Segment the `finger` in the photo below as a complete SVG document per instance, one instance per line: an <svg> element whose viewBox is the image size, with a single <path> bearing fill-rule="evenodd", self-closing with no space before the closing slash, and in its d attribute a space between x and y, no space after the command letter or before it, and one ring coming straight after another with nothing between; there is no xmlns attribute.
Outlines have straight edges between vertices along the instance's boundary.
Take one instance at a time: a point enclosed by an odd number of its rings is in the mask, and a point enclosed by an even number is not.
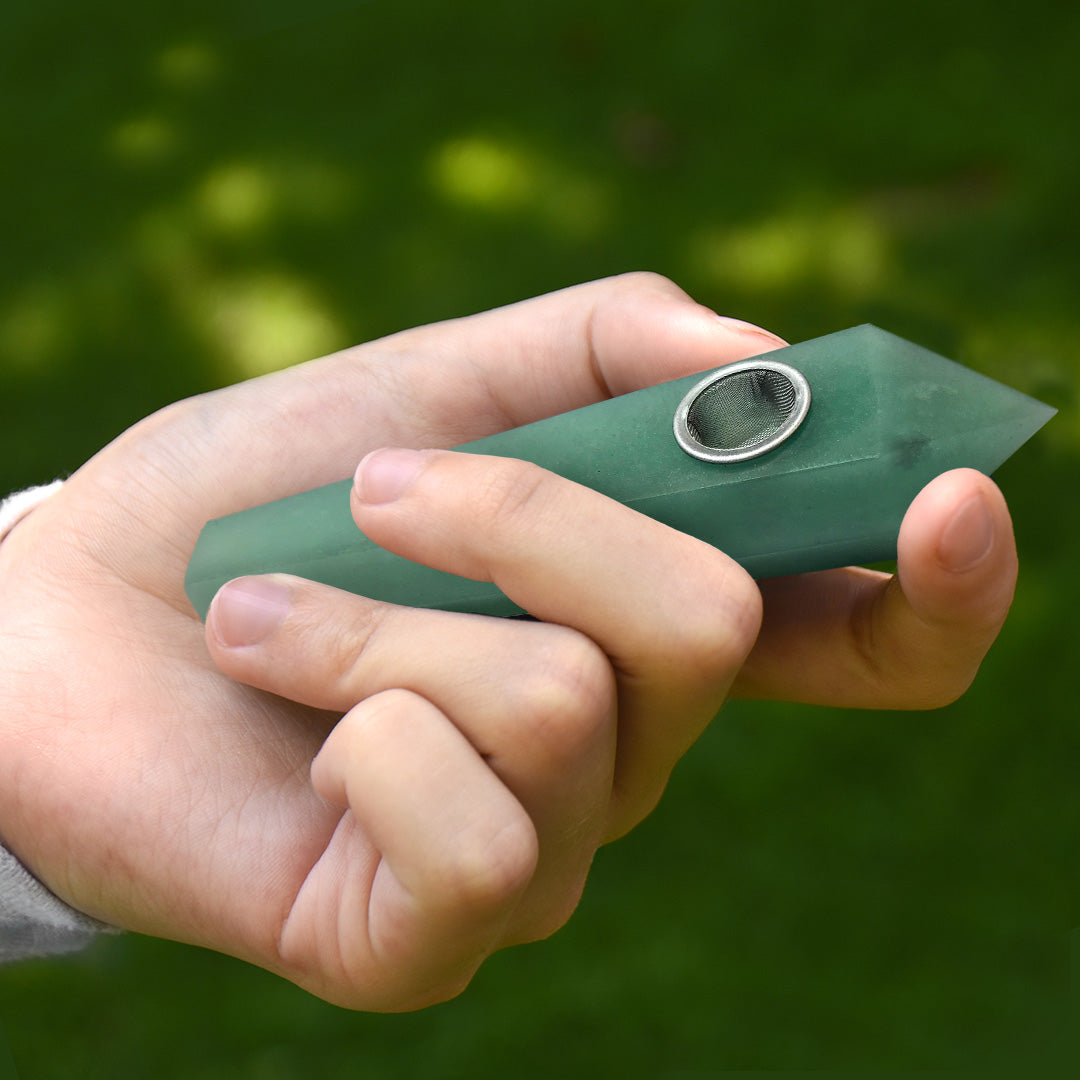
<svg viewBox="0 0 1080 1080"><path fill-rule="evenodd" d="M972 470L959 470L939 476L919 494L904 519L898 542L898 574L894 577L856 567L760 583L766 610L759 639L737 681L734 693L749 697L765 697L848 707L918 709L939 707L956 699L968 688L1007 615L1016 581L1017 560L1010 518L1002 495L990 479Z"/></svg>
<svg viewBox="0 0 1080 1080"><path fill-rule="evenodd" d="M514 931L522 940L546 936L562 925L576 906L605 824L612 783L615 745L615 687L611 669L602 651L585 636L566 627L400 607L380 603L298 578L279 575L235 580L218 591L207 618L207 643L218 667L236 679L314 707L345 712L357 702L394 688L408 689L432 702L454 723L529 813L539 836L541 862L527 899L516 914Z"/></svg>
<svg viewBox="0 0 1080 1080"><path fill-rule="evenodd" d="M577 286L462 319L411 330L386 342L405 358L417 358L395 368L415 398L415 379L431 373L431 355L436 355L445 379L447 353L465 359L467 377L482 393L481 407L494 423L493 431L513 427L607 398L783 347L787 342L761 327L717 314L692 300L680 287L664 277L649 273L632 273ZM453 412L437 401L430 422L438 428L454 422ZM427 442L419 445L454 445L447 442Z"/></svg>
<svg viewBox="0 0 1080 1080"><path fill-rule="evenodd" d="M757 630L760 598L752 581L739 566L716 549L643 516L606 497L525 462L438 451L383 450L367 456L358 470L352 509L359 525L375 542L402 556L452 573L493 582L525 610L542 620L572 626L597 643L612 661L619 689L619 732L613 831L634 824L655 804L672 766L719 708Z"/></svg>
<svg viewBox="0 0 1080 1080"><path fill-rule="evenodd" d="M452 996L462 989L484 958L499 945L505 925L529 883L537 858L536 837L527 814L465 738L429 701L408 691L396 690L374 696L353 708L335 728L312 765L312 782L323 796L349 810L360 830L346 820L308 877L291 911L282 937L284 953L322 971L343 972L348 1005L361 1008L377 1000L380 1009L410 1009ZM361 882L347 880L348 871L360 866Z"/></svg>
<svg viewBox="0 0 1080 1080"><path fill-rule="evenodd" d="M137 425L73 476L67 488L77 520L100 524L106 506L121 524L120 533L88 527L82 541L94 561L144 587L175 581L167 599L181 611L191 613L179 581L204 521L348 477L363 454L382 445L448 447L622 393L775 349L785 343L765 330L719 316L691 300L679 287L654 274L631 274L583 285L478 315L408 331L174 405ZM129 549L122 536L140 536L148 521L155 523L158 540L139 546L137 563L120 565L117 553ZM118 455L125 456L127 472L138 477L118 498L113 480ZM194 474L202 481L194 487L182 481Z"/></svg>
<svg viewBox="0 0 1080 1080"><path fill-rule="evenodd" d="M448 447L632 390L769 351L785 344L780 338L750 324L720 316L696 303L671 282L654 274L630 274L581 285L480 314L406 331L178 405L190 415L190 445L177 447L175 433L159 451L165 470L182 457L185 476L194 469L218 481L200 486L201 520L347 477L365 452L382 445ZM137 430L152 437L164 425L159 416ZM158 453L143 454L152 463Z"/></svg>
<svg viewBox="0 0 1080 1080"><path fill-rule="evenodd" d="M311 423L291 416L293 429L312 428L322 441L351 430L346 468L331 479L346 475L365 452L382 444L447 447L678 377L767 352L787 344L781 338L755 325L717 314L692 300L681 288L657 274L637 273L591 282L471 316L412 329L249 384L258 399L279 398L281 386L301 369L314 391L303 407ZM354 411L360 401L373 413L358 432ZM282 454L280 445L266 446L267 454L281 457L286 468L296 469L296 462Z"/></svg>

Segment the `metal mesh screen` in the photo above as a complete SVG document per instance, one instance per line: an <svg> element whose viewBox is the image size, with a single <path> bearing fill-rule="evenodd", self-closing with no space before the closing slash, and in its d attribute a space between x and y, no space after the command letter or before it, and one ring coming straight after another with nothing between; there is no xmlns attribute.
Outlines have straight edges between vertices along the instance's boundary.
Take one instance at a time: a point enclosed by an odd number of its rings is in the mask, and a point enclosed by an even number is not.
<svg viewBox="0 0 1080 1080"><path fill-rule="evenodd" d="M754 368L733 373L708 386L691 404L686 419L687 427L692 436L704 446L719 450L736 450L762 442L780 430L796 408L798 396L793 383L781 372L765 368Z"/></svg>

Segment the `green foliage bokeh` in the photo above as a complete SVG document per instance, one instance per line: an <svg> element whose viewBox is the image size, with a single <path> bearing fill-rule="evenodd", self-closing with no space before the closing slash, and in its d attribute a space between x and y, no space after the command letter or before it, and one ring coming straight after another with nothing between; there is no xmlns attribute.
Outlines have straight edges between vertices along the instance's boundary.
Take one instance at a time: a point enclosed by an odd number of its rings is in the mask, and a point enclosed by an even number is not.
<svg viewBox="0 0 1080 1080"><path fill-rule="evenodd" d="M156 5L45 0L0 14L0 490L65 475L127 426L169 401L415 324L474 311L631 268L664 272L705 303L798 340L870 320L1056 405L1062 412L998 477L1015 512L1024 570L1013 616L969 695L933 714L874 714L735 702L682 764L659 811L632 836L600 854L580 912L553 940L496 956L460 1000L408 1017L350 1015L229 958L131 936L103 942L76 959L20 965L0 972L0 1011L16 1062L27 1077L174 1077L675 1075L703 1070L948 1068L1020 1057L1057 1036L1069 999L1068 931L1076 924L1080 754L1074 699L1078 427L1080 108L1080 9L989 3L826 4L736 1L548 0L543 5L390 0Z"/></svg>

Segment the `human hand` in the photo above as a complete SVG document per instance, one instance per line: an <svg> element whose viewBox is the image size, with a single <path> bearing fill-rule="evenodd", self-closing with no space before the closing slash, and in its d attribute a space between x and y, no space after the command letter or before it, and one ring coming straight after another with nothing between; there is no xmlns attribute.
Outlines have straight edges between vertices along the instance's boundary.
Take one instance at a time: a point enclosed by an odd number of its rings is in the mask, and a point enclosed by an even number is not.
<svg viewBox="0 0 1080 1080"><path fill-rule="evenodd" d="M584 286L483 315L403 334L172 407L137 426L85 466L0 547L5 667L0 675L4 752L0 757L0 835L51 888L76 907L117 925L210 946L255 961L347 1006L409 1008L453 994L493 948L550 933L574 908L596 844L631 827L657 799L672 765L718 709L756 632L759 594L740 569L712 549L530 467L441 453L423 455L424 472L397 501L356 505L357 518L380 544L447 569L489 575L543 621L532 623L392 609L289 579L287 618L257 644L223 644L244 622L233 607L254 609L250 582L228 586L211 617L206 639L182 592L183 569L204 520L340 478L376 446L446 447L626 391L763 352L778 340L704 311L663 279L634 276ZM1014 567L1007 516L992 484L954 473L921 496L905 524L900 563L904 589L849 571L766 585L766 627L736 687L743 693L831 700L902 708L913 685L929 690L918 704L941 703L930 673L947 669L951 694L972 674L1007 607ZM976 486L992 508L993 544L978 567L955 574L935 564L946 522ZM781 659L794 640L820 669L812 683L795 679ZM845 637L869 609L874 637ZM927 618L935 626L934 651L917 649ZM587 532L558 528L583 519Z"/></svg>

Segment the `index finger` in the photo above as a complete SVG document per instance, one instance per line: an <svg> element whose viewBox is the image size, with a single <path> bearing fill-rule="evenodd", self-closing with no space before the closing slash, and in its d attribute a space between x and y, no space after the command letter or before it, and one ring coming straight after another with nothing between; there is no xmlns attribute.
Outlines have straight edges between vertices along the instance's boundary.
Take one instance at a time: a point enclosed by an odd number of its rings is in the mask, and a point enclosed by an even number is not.
<svg viewBox="0 0 1080 1080"><path fill-rule="evenodd" d="M176 583L168 598L188 610L177 580L205 521L344 479L366 453L380 446L449 447L649 385L761 353L783 345L781 339L748 324L718 316L657 274L633 274L578 286L482 314L411 330L178 404L142 422L78 472L64 492L79 519L100 521L103 506L111 508L139 545L139 572L119 571L151 591L164 581ZM97 561L114 568L125 543L99 528L89 538ZM118 468L140 480L118 490L115 480ZM148 547L142 534L149 526L161 540Z"/></svg>
<svg viewBox="0 0 1080 1080"><path fill-rule="evenodd" d="M453 393L478 394L477 405L491 413L492 432L520 425L669 380L783 347L787 342L761 327L716 313L699 304L672 281L653 273L633 273L576 286L462 319L410 330L380 343L404 352L408 363L393 370L403 376L403 392L419 404L430 391L434 357L440 379L446 379L448 363L460 362ZM432 418L436 427L448 419L444 411ZM469 431L457 443L489 433Z"/></svg>
<svg viewBox="0 0 1080 1080"><path fill-rule="evenodd" d="M651 385L769 351L786 343L766 331L701 307L670 281L654 274L631 274L574 287L476 315L406 331L200 398L187 405L201 412L187 458L205 479L217 476L221 482L200 485L203 515L208 518L346 478L366 452L384 445L449 448L480 437Z"/></svg>

